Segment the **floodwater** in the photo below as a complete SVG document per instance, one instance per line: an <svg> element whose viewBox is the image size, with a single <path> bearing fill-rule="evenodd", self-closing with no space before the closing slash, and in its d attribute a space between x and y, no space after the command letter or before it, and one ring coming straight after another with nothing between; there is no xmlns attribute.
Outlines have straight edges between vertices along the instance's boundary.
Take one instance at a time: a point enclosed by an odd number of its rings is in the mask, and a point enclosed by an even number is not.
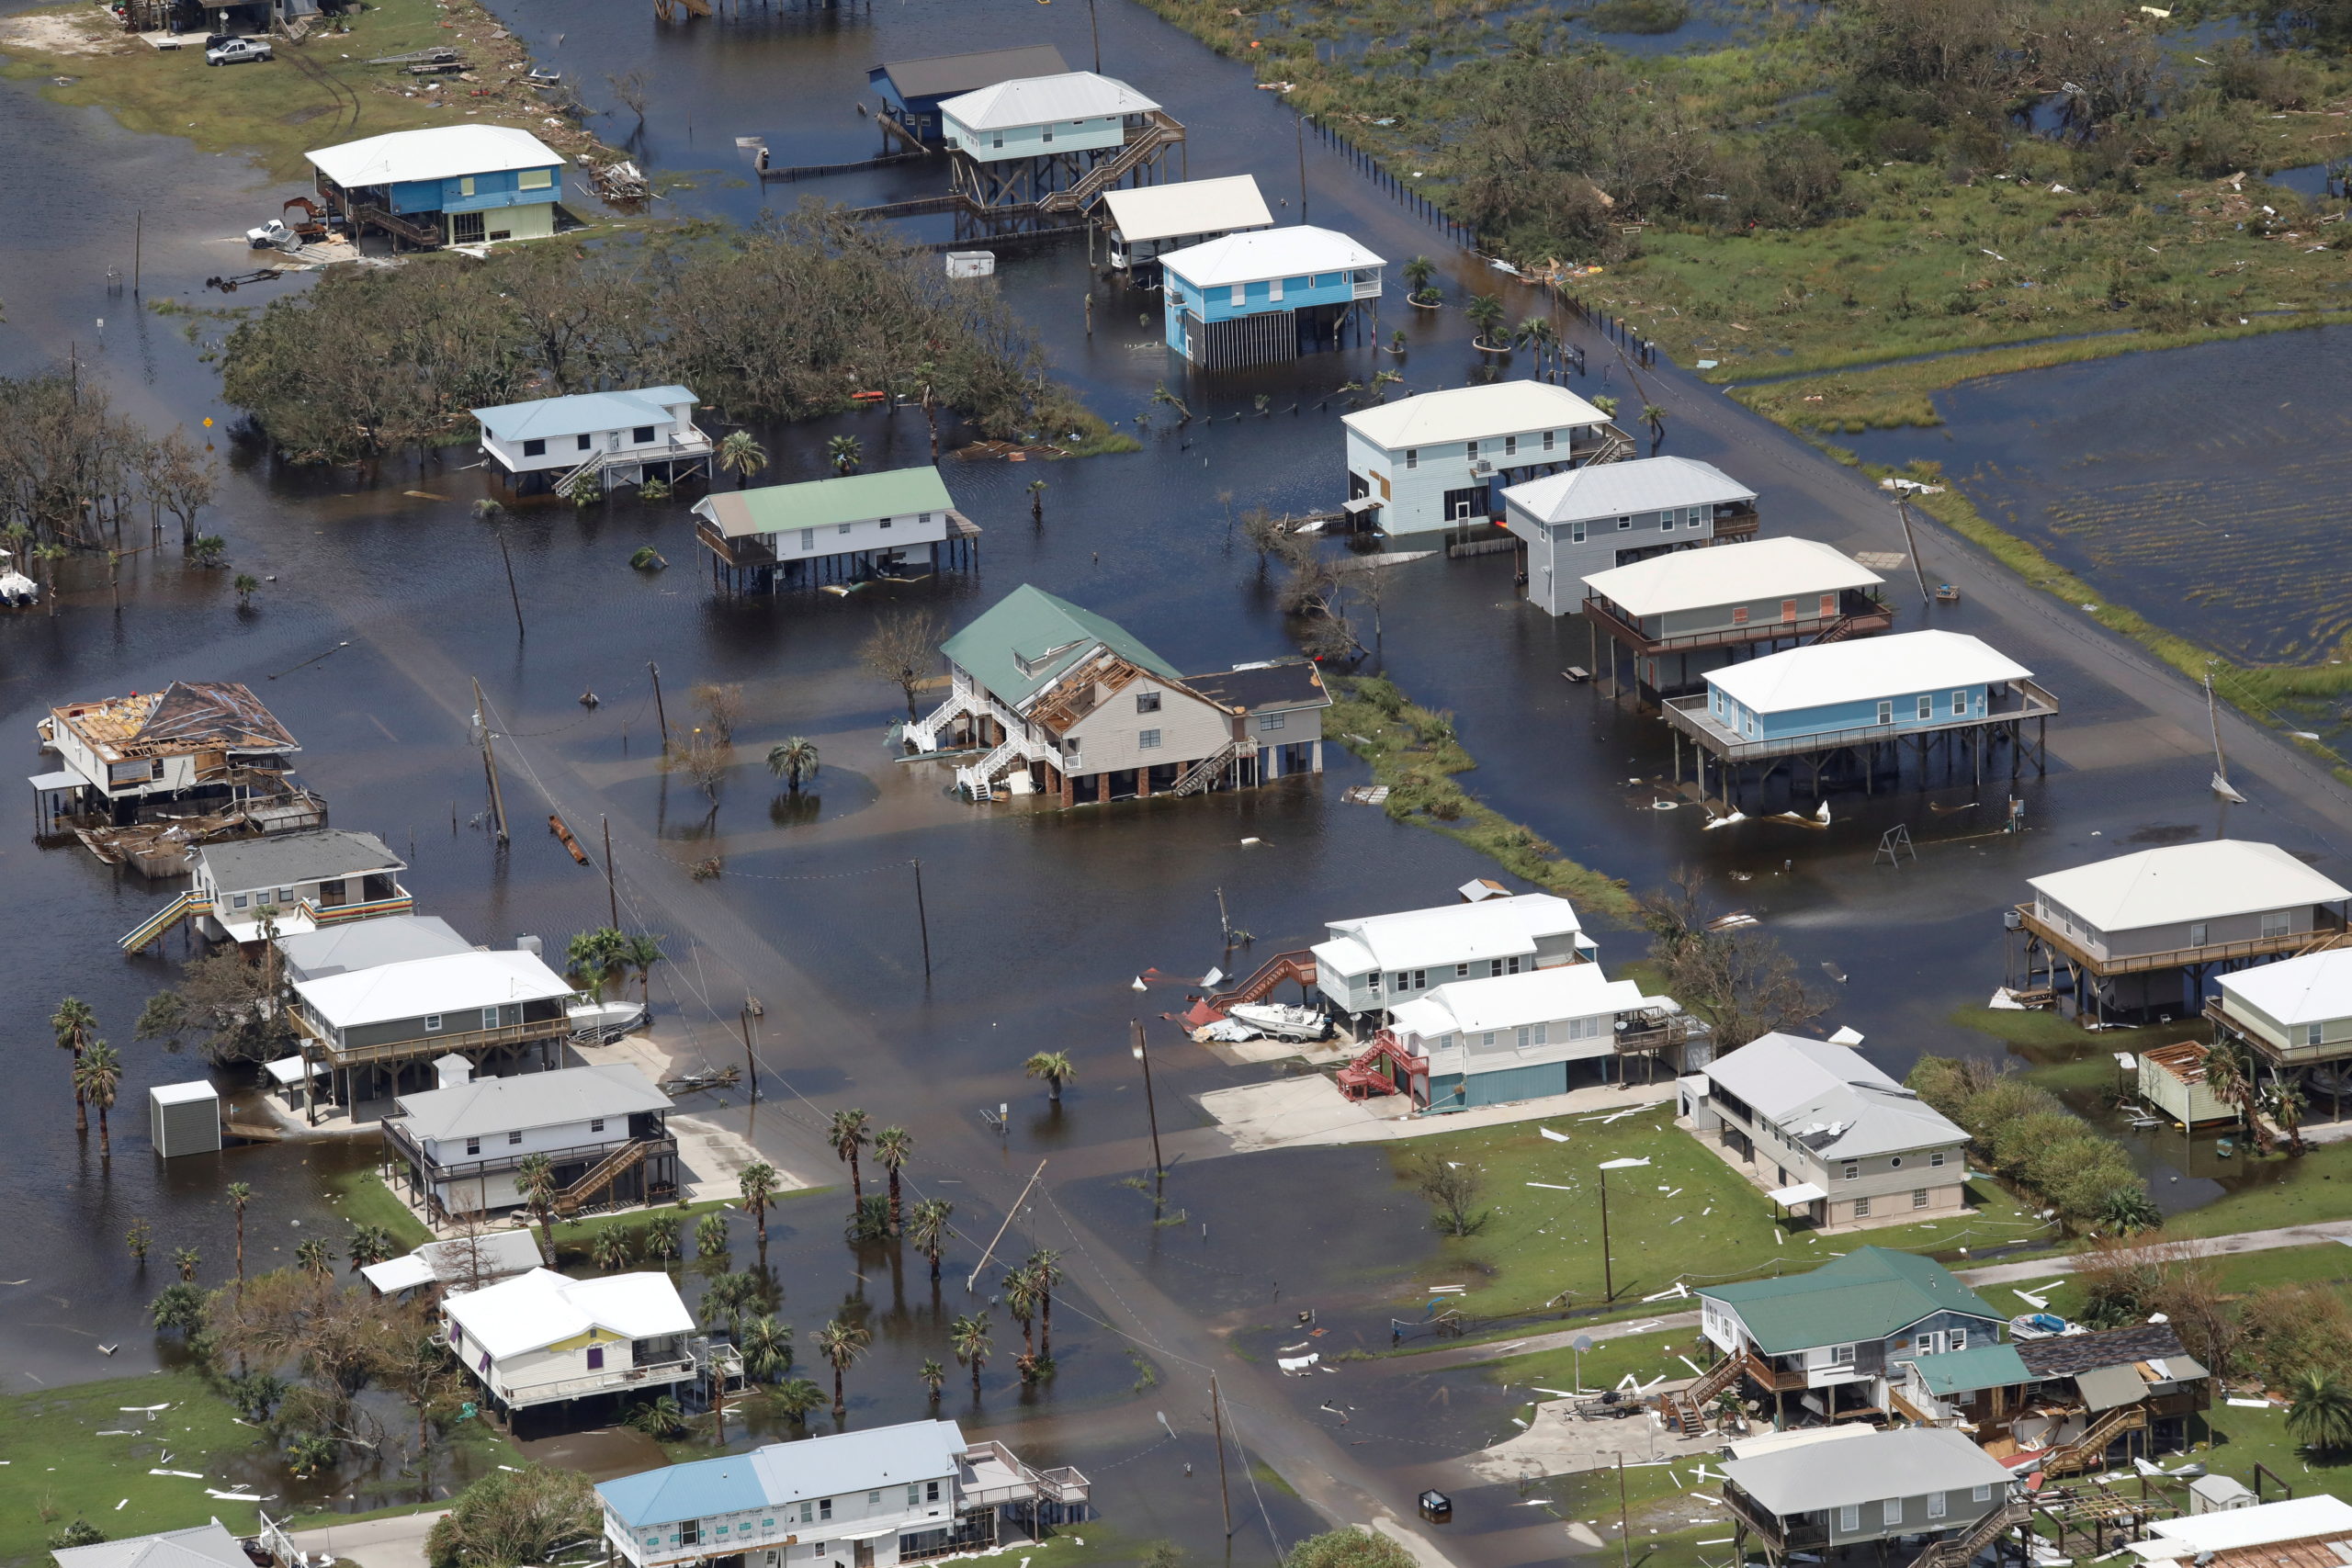
<svg viewBox="0 0 2352 1568"><path fill-rule="evenodd" d="M1212 1522L1209 1368L1242 1441L1286 1464L1300 1455L1398 1506L1430 1465L1499 1425L1467 1382L1419 1447L1330 1436L1324 1379L1301 1387L1220 1356L1221 1335L1276 1329L1304 1309L1376 1326L1437 1240L1374 1150L1175 1161L1159 1202L1122 1182L1148 1168L1148 1134L1198 1127L1197 1093L1271 1075L1221 1065L1159 1021L1182 989L1134 990L1136 976L1233 970L1314 939L1327 919L1435 902L1492 865L1451 840L1340 801L1363 770L1332 744L1325 777L1251 794L1059 812L968 807L883 748L899 694L855 669L854 649L882 614L925 604L959 622L1026 581L1116 618L1183 669L1283 654L1293 645L1235 513L1328 508L1342 492L1338 386L1395 365L1414 391L1459 383L1476 368L1458 312L1387 311L1406 355L1361 348L1204 385L1159 347L1153 302L1094 281L1077 244L1006 250L996 280L1098 412L1125 423L1166 380L1204 417L1181 429L1160 413L1136 455L1060 464L946 463L958 505L986 530L978 576L854 594L732 603L712 596L682 503L522 504L508 527L526 624L518 636L494 539L466 513L485 481L453 451L350 469L290 468L237 437L198 343L104 287L128 209L145 208L147 298L195 303L234 235L283 195L238 164L57 110L13 82L0 87L0 129L25 151L13 187L57 221L10 239L0 374L78 354L132 418L209 434L229 471L209 524L264 588L242 613L222 574L137 557L115 614L99 569L68 566L64 614L0 620L0 723L27 774L41 770L29 728L47 704L190 677L249 682L304 742L303 771L343 826L375 829L403 854L419 904L483 942L563 938L606 919L607 888L538 827L555 809L593 846L608 819L624 923L665 934L652 988L661 1035L691 1065L741 1061L743 998L760 997L761 1100L734 1089L688 1097L806 1181L842 1181L819 1134L827 1111L852 1102L917 1134L910 1190L956 1202L958 1236L936 1296L917 1258L844 1244L842 1188L788 1201L773 1217L769 1260L804 1348L829 1316L864 1317L876 1343L845 1381L855 1426L923 1416L922 1360L949 1361L944 1321L989 1309L997 1345L978 1401L954 1365L939 1411L1096 1477L1106 1534L1262 1562L1317 1517L1310 1504L1242 1469L1230 1548ZM2006 778L1838 798L1826 830L1758 820L1711 834L1668 788L1666 732L1559 671L1594 661L1584 632L1520 604L1503 556L1424 562L1385 607L1372 663L1458 720L1481 795L1585 863L1648 888L1687 866L1708 874L1718 904L1755 913L1890 1072L1927 1051L2001 1052L1955 1019L2002 978L2000 913L2032 873L2106 855L2147 831L2259 835L2343 872L2340 851L2292 806L2214 818L2194 745L2112 770L2053 736L2052 771L2019 781L2030 832L2001 836ZM141 1316L173 1248L198 1247L207 1282L225 1278L233 1231L222 1187L253 1182L257 1244L285 1253L311 1227L340 1231L323 1178L366 1154L298 1143L161 1164L141 1131L146 1090L198 1070L129 1036L179 954L123 960L111 944L171 891L22 836L0 847L23 1000L0 1023L21 1088L1 1112L17 1197L0 1266L24 1304L0 1317L10 1377L92 1378L156 1365ZM606 73L645 70L653 107L634 148L682 213L742 219L803 194L868 202L935 189L925 164L761 192L733 139L765 136L779 164L859 157L876 138L852 107L876 59L1046 39L1091 64L1087 8L1003 0L789 8L665 30L634 0L510 0L501 12L596 101ZM1140 9L1101 6L1102 61L1192 125L1191 174L1256 173L1281 213L1349 229L1386 256L1442 255L1449 297L1499 288L1515 313L1532 304L1302 138L1275 97ZM745 756L794 734L818 740L825 767L797 803L753 764L736 768L713 801L655 766L662 727L694 723L694 683L741 682ZM130 1062L110 1161L72 1129L65 1067L44 1018L68 990L88 998ZM1005 1264L1040 1245L1064 1253L1052 1382L1023 1391L1011 1371L1020 1331L989 1297ZM854 431L876 468L928 457L922 421L878 412L761 432L779 480L820 473L826 436ZM1718 461L1758 485L1770 527L1815 523L1785 469L1697 424L1674 426L1667 450ZM2285 359L2247 361L2220 408L2195 378L2169 385L2259 453L2270 389L2297 372ZM514 837L496 843L467 722L478 678L491 705ZM1467 1563L1532 1560L1501 1503L1459 1512L1450 1549ZM2145 709L2089 680L2068 691L2066 726L2115 740ZM635 1463L628 1438L526 1427L526 1436L594 1465ZM2120 410L2081 434L2164 459L2146 409ZM1080 1073L1057 1111L1020 1066L1035 1050L1069 1051ZM1596 343L1583 392L1640 395ZM351 1474L348 1507L388 1499L415 1478ZM1153 1031L1153 1099L1126 1049L1130 1018ZM140 1271L119 1240L135 1217L154 1225L156 1258ZM2219 1191L2200 1169L2158 1191L2176 1204ZM1894 866L1872 852L1900 826L1920 854ZM1994 615L1972 598L1935 624L1984 629ZM1638 935L1601 931L1604 962L1637 955ZM627 563L648 542L673 564L644 575ZM1392 1373L1343 1373L1361 1402ZM1248 947L1220 941L1219 896Z"/></svg>

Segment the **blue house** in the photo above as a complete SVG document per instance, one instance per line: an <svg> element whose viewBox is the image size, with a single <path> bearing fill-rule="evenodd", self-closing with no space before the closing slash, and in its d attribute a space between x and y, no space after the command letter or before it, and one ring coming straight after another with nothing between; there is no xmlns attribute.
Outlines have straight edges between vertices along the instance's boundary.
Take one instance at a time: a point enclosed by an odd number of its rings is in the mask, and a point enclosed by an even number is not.
<svg viewBox="0 0 2352 1568"><path fill-rule="evenodd" d="M1067 74L1069 68L1054 45L1044 44L884 62L868 70L868 80L882 101L882 121L922 148L943 148L939 107L946 99L1011 80Z"/></svg>
<svg viewBox="0 0 2352 1568"><path fill-rule="evenodd" d="M473 123L390 133L308 152L322 200L358 235L372 227L404 243L424 248L550 236L557 229L565 159L525 130Z"/></svg>
<svg viewBox="0 0 2352 1568"><path fill-rule="evenodd" d="M1166 343L1193 364L1209 369L1294 360L1303 352L1339 348L1351 325L1361 334L1367 324L1375 336L1385 261L1344 234L1310 225L1240 232L1161 256Z"/></svg>
<svg viewBox="0 0 2352 1568"><path fill-rule="evenodd" d="M944 100L938 106L942 142L952 155L951 189L978 209L1040 214L1086 211L1105 192L1127 181L1150 183L1169 149L1183 142L1183 128L1155 102L1124 82L1086 71L1006 80Z"/></svg>

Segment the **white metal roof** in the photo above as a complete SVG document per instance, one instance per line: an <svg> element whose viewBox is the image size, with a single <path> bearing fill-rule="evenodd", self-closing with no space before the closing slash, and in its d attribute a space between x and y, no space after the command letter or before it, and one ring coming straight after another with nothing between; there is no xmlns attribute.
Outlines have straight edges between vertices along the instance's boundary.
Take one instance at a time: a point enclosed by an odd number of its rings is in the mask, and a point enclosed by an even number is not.
<svg viewBox="0 0 2352 1568"><path fill-rule="evenodd" d="M673 422L672 408L695 403L692 389L673 384L657 387L575 394L469 411L492 436L505 441L590 434L648 424L658 426Z"/></svg>
<svg viewBox="0 0 2352 1568"><path fill-rule="evenodd" d="M234 1537L216 1518L204 1525L78 1547L58 1549L50 1554L61 1568L250 1568L250 1561Z"/></svg>
<svg viewBox="0 0 2352 1568"><path fill-rule="evenodd" d="M1115 190L1103 195L1116 230L1129 244L1191 235L1270 227L1273 220L1253 175L1241 175Z"/></svg>
<svg viewBox="0 0 2352 1568"><path fill-rule="evenodd" d="M935 1420L832 1434L764 1446L751 1452L688 1461L601 1483L596 1489L604 1502L627 1526L639 1528L903 1484L910 1482L960 1477L971 1486L967 1442L955 1422ZM829 1533L828 1540L858 1540L899 1532L896 1525L888 1529Z"/></svg>
<svg viewBox="0 0 2352 1568"><path fill-rule="evenodd" d="M537 999L571 997L575 988L535 954L511 949L447 954L376 966L294 983L293 988L329 1028L342 1028Z"/></svg>
<svg viewBox="0 0 2352 1568"><path fill-rule="evenodd" d="M1592 593L1606 598L1635 616L1651 616L1790 596L1801 598L1881 584L1884 580L1825 543L1795 537L1774 537L1672 552L1583 578Z"/></svg>
<svg viewBox="0 0 2352 1568"><path fill-rule="evenodd" d="M305 156L319 171L345 188L452 178L468 175L566 164L567 160L525 130L488 124L447 126L389 133L307 152Z"/></svg>
<svg viewBox="0 0 2352 1568"><path fill-rule="evenodd" d="M2100 931L2118 931L2352 898L2347 890L2275 845L2247 840L2219 840L2160 847L2029 879L2032 888ZM2254 976L2250 972L2230 977L2241 985Z"/></svg>
<svg viewBox="0 0 2352 1568"><path fill-rule="evenodd" d="M940 112L970 130L990 130L1043 125L1051 122L1146 113L1161 107L1124 82L1087 71L1068 73L1007 80L941 101Z"/></svg>
<svg viewBox="0 0 2352 1568"><path fill-rule="evenodd" d="M219 1092L209 1080L196 1080L182 1083L156 1086L150 1089L151 1100L153 1103L164 1105L192 1103L218 1100Z"/></svg>
<svg viewBox="0 0 2352 1568"><path fill-rule="evenodd" d="M659 1272L637 1272L575 1280L544 1269L538 1269L479 1291L453 1293L445 1300L445 1311L460 1325L469 1345L501 1359L578 1337L597 1328L631 1339L692 1332L694 1321L667 1274Z"/></svg>
<svg viewBox="0 0 2352 1568"><path fill-rule="evenodd" d="M1836 1426L1802 1428L1787 1431L1767 1432L1759 1436L1732 1440L1726 1447L1729 1458L1748 1459L1790 1449L1812 1447L1826 1442L1835 1442L1875 1436L1875 1429L1860 1422Z"/></svg>
<svg viewBox="0 0 2352 1568"><path fill-rule="evenodd" d="M2352 1531L2352 1505L2323 1493L2242 1508L2198 1514L2151 1523L2147 1528L2154 1539L2134 1544L2131 1550L2143 1560L2189 1559L2199 1553L2305 1540Z"/></svg>
<svg viewBox="0 0 2352 1568"><path fill-rule="evenodd" d="M308 979L411 959L471 951L472 945L444 919L432 916L407 914L381 916L278 938L277 944L290 978Z"/></svg>
<svg viewBox="0 0 2352 1568"><path fill-rule="evenodd" d="M1824 1159L1852 1158L1964 1143L1967 1134L1849 1047L1775 1032L1716 1059L1701 1069L1712 1084L1721 1086Z"/></svg>
<svg viewBox="0 0 2352 1568"><path fill-rule="evenodd" d="M1638 984L1630 980L1607 980L1598 963L1581 963L1505 976L1448 982L1390 1010L1396 1026L1428 1039L1450 1033L1512 1029L1532 1023L1630 1011L1659 1001L1644 997ZM1605 1034L1595 1041L1602 1050L1613 1049Z"/></svg>
<svg viewBox="0 0 2352 1568"><path fill-rule="evenodd" d="M2290 959L2215 978L2227 998L2242 1000L2288 1027L2352 1018L2352 950L2338 949Z"/></svg>
<svg viewBox="0 0 2352 1568"><path fill-rule="evenodd" d="M638 1067L625 1062L474 1079L462 1085L400 1096L396 1103L411 1132L418 1139L445 1141L671 1110L673 1103Z"/></svg>
<svg viewBox="0 0 2352 1568"><path fill-rule="evenodd" d="M1297 276L1349 268L1383 266L1385 261L1346 234L1316 226L1299 225L1231 234L1161 256L1162 269L1173 272L1182 282L1203 288Z"/></svg>
<svg viewBox="0 0 2352 1568"><path fill-rule="evenodd" d="M1799 1448L1722 1463L1723 1473L1777 1517L1988 1484L2004 1488L2012 1478L2007 1470L1961 1432L1939 1427L1909 1427L1876 1433L1870 1440L1838 1444L1833 1458Z"/></svg>
<svg viewBox="0 0 2352 1568"><path fill-rule="evenodd" d="M1662 457L1584 467L1506 488L1505 501L1540 522L1561 523L1618 516L1667 508L1754 501L1756 493L1710 464L1687 457Z"/></svg>
<svg viewBox="0 0 2352 1568"><path fill-rule="evenodd" d="M524 1274L542 1265L537 1238L527 1229L495 1231L424 1244L411 1253L361 1269L360 1272L380 1293L390 1294L437 1280L445 1281L467 1281L486 1276L492 1280Z"/></svg>
<svg viewBox="0 0 2352 1568"><path fill-rule="evenodd" d="M1569 901L1549 894L1528 894L1331 922L1331 939L1315 948L1319 960L1328 955L1337 974L1358 974L1373 969L1394 970L1532 954L1539 939L1580 932L1581 923Z"/></svg>
<svg viewBox="0 0 2352 1568"><path fill-rule="evenodd" d="M2030 677L2030 671L1971 635L1931 630L1792 649L1708 673L1707 681L1752 711L1761 714L1793 711Z"/></svg>
<svg viewBox="0 0 2352 1568"><path fill-rule="evenodd" d="M1375 446L1393 451L1541 431L1600 425L1608 417L1595 406L1566 389L1526 379L1436 390L1344 415L1342 424ZM1204 283L1188 271L1183 276Z"/></svg>

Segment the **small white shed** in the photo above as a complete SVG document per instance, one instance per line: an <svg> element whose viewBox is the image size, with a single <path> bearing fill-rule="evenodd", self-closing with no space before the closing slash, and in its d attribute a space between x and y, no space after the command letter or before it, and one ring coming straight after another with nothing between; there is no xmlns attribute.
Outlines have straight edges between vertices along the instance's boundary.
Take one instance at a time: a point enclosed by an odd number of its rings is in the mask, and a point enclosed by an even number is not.
<svg viewBox="0 0 2352 1568"><path fill-rule="evenodd" d="M2254 1507L2258 1501L2256 1495L2242 1483L2231 1477L2218 1474L2209 1474L2191 1482L2190 1488L2190 1514L2201 1514Z"/></svg>
<svg viewBox="0 0 2352 1568"><path fill-rule="evenodd" d="M153 1087L150 1091L151 1139L158 1155L166 1158L219 1151L223 1147L219 1093L209 1080Z"/></svg>

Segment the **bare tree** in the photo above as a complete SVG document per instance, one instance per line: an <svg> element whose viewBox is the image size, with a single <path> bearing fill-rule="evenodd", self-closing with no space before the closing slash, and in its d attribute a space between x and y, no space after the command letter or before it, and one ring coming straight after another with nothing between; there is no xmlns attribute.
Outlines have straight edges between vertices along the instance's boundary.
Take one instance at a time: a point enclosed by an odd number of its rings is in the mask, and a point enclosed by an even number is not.
<svg viewBox="0 0 2352 1568"><path fill-rule="evenodd" d="M716 809L719 789L732 762L731 748L698 729L684 745L673 747L663 765L686 773L704 793Z"/></svg>
<svg viewBox="0 0 2352 1568"><path fill-rule="evenodd" d="M644 123L648 103L648 84L642 69L632 69L622 74L607 73L606 80L616 101L631 111L639 126Z"/></svg>
<svg viewBox="0 0 2352 1568"><path fill-rule="evenodd" d="M192 550L197 541L197 515L214 497L217 468L214 463L176 429L163 437L163 455L153 473L162 504L180 524L184 548Z"/></svg>
<svg viewBox="0 0 2352 1568"><path fill-rule="evenodd" d="M1447 1235L1458 1237L1472 1235L1484 1227L1490 1212L1478 1206L1484 1191L1483 1171L1470 1163L1449 1161L1433 1153L1425 1156L1413 1171L1415 1189L1434 1209L1439 1225Z"/></svg>
<svg viewBox="0 0 2352 1568"><path fill-rule="evenodd" d="M716 683L705 682L693 688L692 698L705 714L709 728L721 744L731 744L742 707L742 687L737 683Z"/></svg>
<svg viewBox="0 0 2352 1568"><path fill-rule="evenodd" d="M916 715L916 694L929 678L938 660L942 627L936 614L928 610L911 610L896 614L881 621L859 648L859 661L877 677L899 686L904 695L910 718Z"/></svg>
<svg viewBox="0 0 2352 1568"><path fill-rule="evenodd" d="M1822 1014L1826 1004L1804 986L1793 961L1773 942L1749 929L1710 931L1703 899L1704 874L1686 867L1667 888L1651 892L1638 899L1641 919L1653 935L1652 956L1661 964L1671 997L1711 1024L1717 1052L1728 1051L1769 1032L1794 1028Z"/></svg>

